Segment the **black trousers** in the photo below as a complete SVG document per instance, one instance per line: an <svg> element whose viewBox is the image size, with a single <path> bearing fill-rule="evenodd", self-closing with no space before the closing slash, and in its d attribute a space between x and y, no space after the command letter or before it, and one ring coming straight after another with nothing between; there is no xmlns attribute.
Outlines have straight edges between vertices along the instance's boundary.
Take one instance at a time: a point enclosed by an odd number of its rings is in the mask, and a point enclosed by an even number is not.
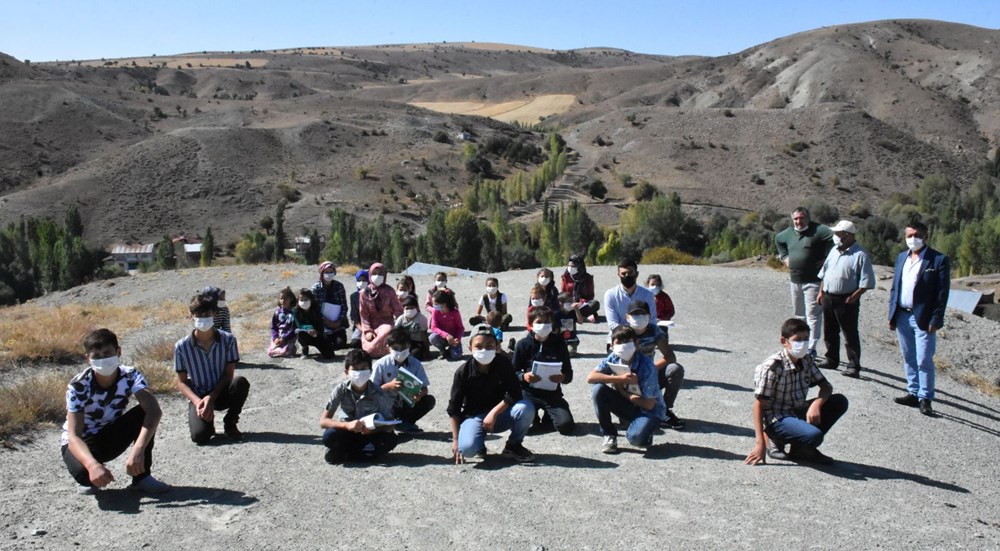
<svg viewBox="0 0 1000 551"><path fill-rule="evenodd" d="M434 408L436 404L436 400L433 396L428 394L423 397L415 404L411 407L401 400L398 405L394 408L396 418L404 422L415 424L418 420L422 418Z"/></svg>
<svg viewBox="0 0 1000 551"><path fill-rule="evenodd" d="M84 441L87 445L91 453L97 461L104 463L120 456L137 439L143 424L145 416L144 410L140 406L136 406L92 436L84 437ZM81 485L92 486L87 469L71 452L68 445L64 445L61 450L64 461L72 477ZM144 472L132 478L134 483L149 475L152 462L153 439L151 439L145 450L144 459Z"/></svg>
<svg viewBox="0 0 1000 551"><path fill-rule="evenodd" d="M548 392L544 391L538 392L524 389L522 393L523 398L531 403L535 408L540 416L543 411L552 423L554 428L562 435L568 435L573 433L575 429L575 421L570 410L569 404L562 395L552 391Z"/></svg>
<svg viewBox="0 0 1000 551"><path fill-rule="evenodd" d="M378 431L368 434L362 434L355 432L330 428L325 431L322 438L324 445L332 451L332 461L338 463L348 460L355 460L372 459L385 454L394 449L398 441L397 435L391 431ZM366 453L363 449L368 444L372 444L372 451Z"/></svg>
<svg viewBox="0 0 1000 551"><path fill-rule="evenodd" d="M823 298L823 334L826 351L825 359L835 366L840 360L840 335L843 331L848 367L860 369L860 338L858 329L860 309L860 302L847 303L848 295L836 295L824 293Z"/></svg>
<svg viewBox="0 0 1000 551"><path fill-rule="evenodd" d="M303 350L309 346L315 347L320 353L323 358L330 359L335 355L333 342L330 341L324 333L317 332L317 336L314 337L305 332L301 332L297 334L299 343L303 346Z"/></svg>
<svg viewBox="0 0 1000 551"><path fill-rule="evenodd" d="M600 308L600 302L596 300L589 300L580 308L580 312L583 317L586 318L592 315L596 316Z"/></svg>
<svg viewBox="0 0 1000 551"><path fill-rule="evenodd" d="M240 414L247 398L250 386L249 382L243 376L236 376L213 404L213 410L218 411L226 411L223 421L225 426L234 426L238 423ZM215 434L214 422L207 421L199 417L194 404L189 402L188 408L189 414L189 425L191 440L199 445L206 444Z"/></svg>

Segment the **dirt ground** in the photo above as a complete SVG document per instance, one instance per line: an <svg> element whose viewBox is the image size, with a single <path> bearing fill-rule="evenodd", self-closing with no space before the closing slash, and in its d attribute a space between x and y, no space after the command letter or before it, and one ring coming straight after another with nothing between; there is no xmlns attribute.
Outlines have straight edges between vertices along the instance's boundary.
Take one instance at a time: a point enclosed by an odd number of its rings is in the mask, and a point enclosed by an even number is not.
<svg viewBox="0 0 1000 551"><path fill-rule="evenodd" d="M839 462L823 468L778 461L752 468L742 462L754 443L750 418L753 367L778 348L778 326L790 315L786 275L761 269L706 267L640 267L640 277L660 272L678 310L670 340L687 375L674 411L688 422L685 430L658 433L649 452L624 447L620 456L603 456L585 376L603 357L606 325L584 326L580 355L572 361L577 378L564 389L580 428L575 436L529 433L524 444L536 453L536 462L520 465L498 457L505 435L487 440L491 456L485 463L456 466L451 462L445 407L455 362L436 360L425 364L439 406L420 422L425 432L404 442L377 464L326 465L318 421L330 389L342 376L342 363L299 358L271 360L264 355L269 302L283 285L306 286L316 279L314 266L223 267L145 275L44 297L43 304L110 301L148 308L185 297L209 282L227 287L229 302L247 306L232 312L243 355L239 370L253 385L241 424L247 441L232 445L219 436L208 446L197 448L188 439L185 401L176 395L159 398L165 414L156 439L154 474L175 489L162 497L138 496L127 491L122 459L110 463L118 480L95 496L79 496L59 456L59 429L38 430L31 442L0 453L0 549L139 548L340 549L606 549L610 548L675 549L843 548L994 549L1000 547L1000 493L997 486L1000 443L1000 402L945 375L964 367L997 363L997 324L977 318L949 316L939 342L938 363L950 366L938 378L937 419L891 402L904 386L896 340L884 322L887 292L882 288L865 295L862 310L863 378L855 381L827 371L835 390L848 396L851 408L828 436L822 449ZM533 271L500 274L500 288L510 294L516 325L521 326ZM484 277L450 279L466 318L484 286ZM595 268L598 293L616 284L613 268ZM180 338L188 324L180 322L143 331ZM123 338L124 355L148 334ZM417 288L424 293L432 278L420 276Z"/></svg>

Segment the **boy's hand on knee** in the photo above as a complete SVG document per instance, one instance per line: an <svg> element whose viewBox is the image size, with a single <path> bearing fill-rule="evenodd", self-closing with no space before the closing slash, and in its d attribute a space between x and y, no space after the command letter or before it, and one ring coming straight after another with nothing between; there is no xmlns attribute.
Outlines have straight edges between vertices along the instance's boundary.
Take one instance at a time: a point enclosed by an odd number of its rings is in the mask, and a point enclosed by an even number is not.
<svg viewBox="0 0 1000 551"><path fill-rule="evenodd" d="M111 472L101 463L95 463L92 467L88 468L88 473L91 483L98 488L103 488L115 479Z"/></svg>

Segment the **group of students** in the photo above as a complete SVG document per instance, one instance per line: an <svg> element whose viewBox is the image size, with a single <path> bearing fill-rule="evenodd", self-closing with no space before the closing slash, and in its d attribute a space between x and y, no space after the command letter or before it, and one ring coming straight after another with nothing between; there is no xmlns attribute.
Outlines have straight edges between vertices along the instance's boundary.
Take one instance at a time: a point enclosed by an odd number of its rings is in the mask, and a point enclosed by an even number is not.
<svg viewBox="0 0 1000 551"><path fill-rule="evenodd" d="M417 423L437 405L420 357L428 355L428 343L440 349L443 358L462 359L464 327L445 274L438 274L426 302L431 323L418 311L412 279L404 278L395 291L385 283L385 268L378 263L354 276L359 288L350 298L353 326L348 323L347 298L332 262L320 265L320 280L312 289L282 290L273 320L270 353L314 346L325 358L345 347L344 380L335 384L320 419L328 463L368 460L387 453L397 445L397 432L420 433ZM454 373L448 405L454 459L486 458L485 434L511 431L501 455L522 463L535 458L522 442L533 424L547 425L561 434L573 434L576 424L562 387L573 382L572 347L576 323L595 322L600 305L593 297L593 281L579 257L572 257L563 278L563 290L555 292L550 269L540 271L527 308L528 334L503 351L503 332L513 320L496 279L490 277L472 323L468 344L470 354ZM626 425L626 439L633 447L649 447L658 428L682 429L685 423L671 411L685 374L669 344L662 318L673 317L673 307L658 275L647 278L647 288L637 284L638 266L628 259L618 265L619 284L605 292L608 327L608 354L587 376L605 453L618 453L618 424ZM89 367L72 379L67 390L67 418L62 437L62 455L81 493L90 493L114 480L104 463L133 447L125 464L135 490L159 494L170 488L150 475L154 437L161 413L140 372L123 364L116 335L106 328L89 334L83 343ZM754 415L757 444L746 461L753 464L764 461L764 445L769 457L827 461L816 449L825 433L847 409L846 397L835 395L803 347L809 327L794 318L782 326L782 350L757 368ZM234 371L240 358L235 336L223 328L230 318L223 291L208 287L193 297L189 306L193 330L175 344L174 363L179 390L188 400L190 439L200 446L215 436L215 411L224 411L223 436L236 442L244 438L237 425L251 385ZM819 398L805 402L809 386L820 385ZM125 412L132 395L139 405ZM565 319L574 320L574 328L566 331Z"/></svg>

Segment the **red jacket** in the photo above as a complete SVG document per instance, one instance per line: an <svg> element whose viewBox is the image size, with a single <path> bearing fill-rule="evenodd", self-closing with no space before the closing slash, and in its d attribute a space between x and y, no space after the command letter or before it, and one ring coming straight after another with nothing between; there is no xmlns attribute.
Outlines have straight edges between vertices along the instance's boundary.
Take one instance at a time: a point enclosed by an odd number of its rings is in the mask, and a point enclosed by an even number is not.
<svg viewBox="0 0 1000 551"><path fill-rule="evenodd" d="M671 320L675 313L675 308L669 295L665 292L661 290L654 298L657 312L656 313L657 321L664 321Z"/></svg>
<svg viewBox="0 0 1000 551"><path fill-rule="evenodd" d="M561 281L561 291L572 294L574 298L574 302L579 302L583 300L589 301L594 300L595 296L593 275L589 273L580 274L580 281L574 280L572 275L567 270L562 274Z"/></svg>

